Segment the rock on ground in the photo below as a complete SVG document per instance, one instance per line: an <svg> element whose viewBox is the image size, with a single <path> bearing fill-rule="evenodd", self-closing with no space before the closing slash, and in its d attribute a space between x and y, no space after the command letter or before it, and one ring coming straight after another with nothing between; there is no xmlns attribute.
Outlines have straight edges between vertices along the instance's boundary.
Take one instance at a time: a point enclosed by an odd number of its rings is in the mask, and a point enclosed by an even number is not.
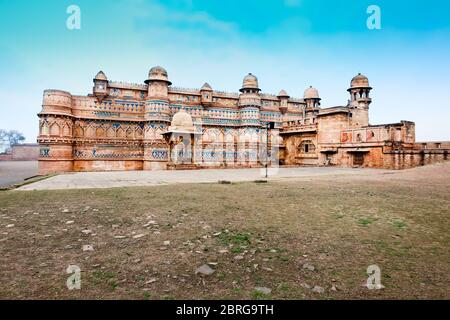
<svg viewBox="0 0 450 320"><path fill-rule="evenodd" d="M196 274L206 275L210 275L214 273L216 271L210 267L206 264L205 264L196 269Z"/></svg>
<svg viewBox="0 0 450 320"><path fill-rule="evenodd" d="M265 287L257 287L254 289L258 292L262 293L266 295L268 295L273 291L269 288Z"/></svg>
<svg viewBox="0 0 450 320"><path fill-rule="evenodd" d="M315 269L316 268L312 265L308 263L306 263L303 265L303 269L309 270L310 271L314 271Z"/></svg>
<svg viewBox="0 0 450 320"><path fill-rule="evenodd" d="M323 294L325 291L325 289L319 286L315 286L312 290L314 293Z"/></svg>
<svg viewBox="0 0 450 320"><path fill-rule="evenodd" d="M83 245L82 250L85 251L94 251L94 249L92 245Z"/></svg>

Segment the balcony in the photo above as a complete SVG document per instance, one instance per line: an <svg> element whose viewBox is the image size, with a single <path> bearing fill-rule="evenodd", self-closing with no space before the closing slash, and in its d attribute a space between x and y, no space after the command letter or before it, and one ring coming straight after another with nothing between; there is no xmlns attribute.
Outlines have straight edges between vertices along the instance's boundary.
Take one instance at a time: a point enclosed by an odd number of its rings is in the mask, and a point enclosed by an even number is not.
<svg viewBox="0 0 450 320"><path fill-rule="evenodd" d="M303 133L306 132L317 132L318 128L316 123L312 123L306 122L305 124L303 120L297 120L295 121L291 121L285 122L284 121L282 131L281 129L280 134Z"/></svg>

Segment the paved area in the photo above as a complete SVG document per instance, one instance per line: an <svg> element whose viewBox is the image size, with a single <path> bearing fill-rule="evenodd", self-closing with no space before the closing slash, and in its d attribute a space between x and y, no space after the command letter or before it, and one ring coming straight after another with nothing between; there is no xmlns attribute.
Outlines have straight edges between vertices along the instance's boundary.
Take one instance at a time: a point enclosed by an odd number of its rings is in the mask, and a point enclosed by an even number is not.
<svg viewBox="0 0 450 320"><path fill-rule="evenodd" d="M63 174L56 176L21 187L17 190L44 190L67 189L103 188L137 186L146 186L161 185L181 183L206 183L217 182L220 180L225 180L233 182L250 181L261 179L265 177L265 169L224 169L220 170L212 169L206 169L204 170L170 171L138 171L116 172L84 172ZM306 178L340 176L344 175L371 176L386 173L388 170L366 169L336 168L321 168L317 167L303 168L282 168L269 170L269 180L280 180Z"/></svg>
<svg viewBox="0 0 450 320"><path fill-rule="evenodd" d="M24 181L24 179L29 178L38 174L38 161L0 161L0 187L5 187L9 186L13 184L20 183Z"/></svg>

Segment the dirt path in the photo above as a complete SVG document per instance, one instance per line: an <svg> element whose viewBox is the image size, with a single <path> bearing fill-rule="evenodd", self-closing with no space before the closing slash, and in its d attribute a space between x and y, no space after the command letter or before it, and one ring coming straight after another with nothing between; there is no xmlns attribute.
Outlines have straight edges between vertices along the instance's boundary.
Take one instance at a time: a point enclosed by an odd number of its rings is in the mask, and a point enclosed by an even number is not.
<svg viewBox="0 0 450 320"><path fill-rule="evenodd" d="M252 181L265 178L265 169L226 169L224 170L206 169L204 170L174 171L137 171L115 172L83 172L63 174L21 187L19 190L47 190L70 189L103 188L138 186L146 186L163 185L183 183L215 183L221 180L226 180L234 182ZM286 168L270 169L269 174L269 180L276 181L285 181L306 178L345 176L355 176L366 177L372 175L380 175L386 172L391 172L386 170L321 167L302 167L300 168Z"/></svg>

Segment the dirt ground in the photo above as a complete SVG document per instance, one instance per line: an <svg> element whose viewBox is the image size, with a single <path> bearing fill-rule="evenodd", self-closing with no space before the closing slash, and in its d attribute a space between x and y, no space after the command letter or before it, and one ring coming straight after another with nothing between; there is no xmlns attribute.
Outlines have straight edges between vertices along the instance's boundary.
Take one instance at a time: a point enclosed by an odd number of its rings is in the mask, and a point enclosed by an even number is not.
<svg viewBox="0 0 450 320"><path fill-rule="evenodd" d="M0 191L0 298L5 299L450 299L450 163L370 176L324 176L266 183L243 182L230 184L185 184L162 186L79 190L37 191ZM367 269L371 264L381 267L382 290L370 290L366 287ZM67 290L68 265L78 265L81 270L81 290ZM196 269L206 263L215 271L210 275L195 274ZM92 246L93 251L82 251L85 245Z"/></svg>

